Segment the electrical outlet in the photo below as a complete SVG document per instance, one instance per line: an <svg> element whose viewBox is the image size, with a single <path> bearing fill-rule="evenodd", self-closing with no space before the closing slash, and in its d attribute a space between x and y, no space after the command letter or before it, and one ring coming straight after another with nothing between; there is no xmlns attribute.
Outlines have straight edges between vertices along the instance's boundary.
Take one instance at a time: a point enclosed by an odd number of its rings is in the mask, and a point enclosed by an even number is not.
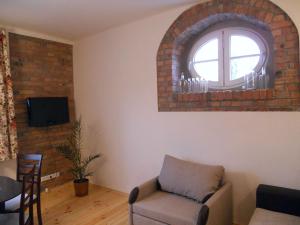
<svg viewBox="0 0 300 225"><path fill-rule="evenodd" d="M61 173L57 172L55 173L54 173L41 177L41 182L43 182L56 178L60 176L60 174Z"/></svg>

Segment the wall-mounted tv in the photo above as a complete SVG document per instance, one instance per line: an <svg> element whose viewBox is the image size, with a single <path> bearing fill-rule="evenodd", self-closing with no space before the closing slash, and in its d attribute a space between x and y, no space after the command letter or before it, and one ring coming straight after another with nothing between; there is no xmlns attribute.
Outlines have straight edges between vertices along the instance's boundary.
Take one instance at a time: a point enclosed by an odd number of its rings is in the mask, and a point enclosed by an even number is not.
<svg viewBox="0 0 300 225"><path fill-rule="evenodd" d="M28 122L29 126L34 127L42 127L61 124L67 123L70 121L69 120L68 97L35 97L33 98L28 98L26 102L27 103L28 117Z"/></svg>

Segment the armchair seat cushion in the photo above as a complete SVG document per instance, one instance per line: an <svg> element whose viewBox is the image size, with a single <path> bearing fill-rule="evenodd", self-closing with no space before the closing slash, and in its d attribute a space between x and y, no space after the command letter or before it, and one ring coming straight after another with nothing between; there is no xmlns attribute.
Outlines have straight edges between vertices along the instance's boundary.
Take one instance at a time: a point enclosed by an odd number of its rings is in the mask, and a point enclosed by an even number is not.
<svg viewBox="0 0 300 225"><path fill-rule="evenodd" d="M161 191L157 191L142 200L133 203L133 213L142 216L152 219L160 223L170 224L175 225L196 225L197 223L199 213L203 205L193 200L173 194Z"/></svg>
<svg viewBox="0 0 300 225"><path fill-rule="evenodd" d="M249 225L299 225L300 223L300 217L295 216L283 213L276 212L260 208L256 208L254 213L252 217Z"/></svg>

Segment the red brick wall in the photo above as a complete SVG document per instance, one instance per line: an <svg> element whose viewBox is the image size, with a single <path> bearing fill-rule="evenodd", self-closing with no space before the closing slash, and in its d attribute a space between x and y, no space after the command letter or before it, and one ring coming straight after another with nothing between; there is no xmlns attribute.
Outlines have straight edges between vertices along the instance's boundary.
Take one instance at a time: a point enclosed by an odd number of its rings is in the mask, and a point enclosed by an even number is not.
<svg viewBox="0 0 300 225"><path fill-rule="evenodd" d="M53 149L53 146L63 141L70 132L70 124L59 125L46 128L40 128L28 127L27 114L25 99L29 97L64 96L68 96L69 102L70 117L72 121L75 115L74 104L73 77L72 46L65 44L34 38L10 33L9 38L10 48L11 70L13 79L13 83L15 104L17 126L18 142L19 152L26 153L35 153L33 152L43 153L44 158L42 171L43 175L50 174L58 171L62 174L59 178L45 183L44 186L52 186L63 183L71 179L69 172L69 163Z"/></svg>
<svg viewBox="0 0 300 225"><path fill-rule="evenodd" d="M159 48L157 56L157 75L158 97L158 110L161 111L298 111L300 104L299 54L299 38L297 29L290 17L281 9L269 0L211 0L211 1L194 6L183 13L177 18L168 30L163 39ZM212 92L201 94L184 94L176 93L176 84L179 77L180 73L184 71L182 67L182 60L186 61L185 57L187 48L201 32L213 25L222 22L228 18L232 20L240 20L264 27L268 30L272 39L272 72L271 76L274 81L273 87L269 89L237 91L224 91Z"/></svg>

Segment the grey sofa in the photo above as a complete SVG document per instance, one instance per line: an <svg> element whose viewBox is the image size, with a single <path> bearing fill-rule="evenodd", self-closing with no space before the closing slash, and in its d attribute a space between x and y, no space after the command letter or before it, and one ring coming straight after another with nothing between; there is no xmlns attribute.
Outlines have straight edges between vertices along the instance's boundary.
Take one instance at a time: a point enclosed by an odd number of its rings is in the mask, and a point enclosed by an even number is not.
<svg viewBox="0 0 300 225"><path fill-rule="evenodd" d="M286 188L278 187L267 185L259 185L257 189L256 196L256 208L252 217L249 225L300 225L300 191Z"/></svg>
<svg viewBox="0 0 300 225"><path fill-rule="evenodd" d="M229 182L223 183L223 175L224 171L223 167L211 166L192 163L174 158L166 155L163 167L159 176L133 189L130 194L129 199L129 225L232 225L232 187Z"/></svg>

